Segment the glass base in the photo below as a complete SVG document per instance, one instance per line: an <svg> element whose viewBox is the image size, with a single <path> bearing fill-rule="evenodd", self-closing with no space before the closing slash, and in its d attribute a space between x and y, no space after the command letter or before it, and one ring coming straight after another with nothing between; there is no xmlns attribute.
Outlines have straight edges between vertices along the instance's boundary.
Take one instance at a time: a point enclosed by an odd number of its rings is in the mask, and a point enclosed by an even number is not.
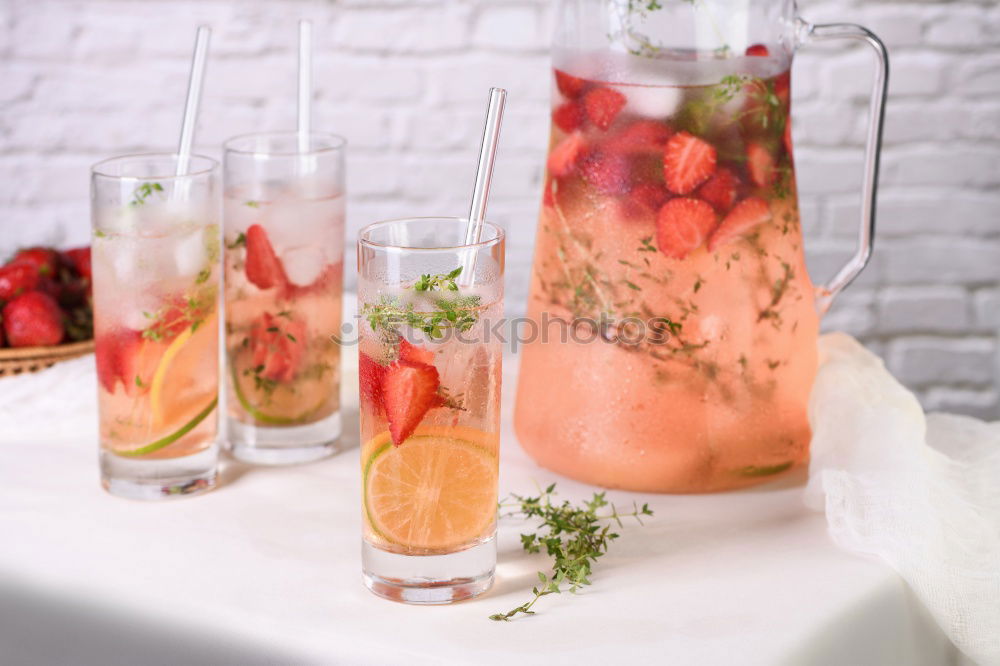
<svg viewBox="0 0 1000 666"><path fill-rule="evenodd" d="M229 417L227 421L227 435L229 451L234 458L247 463L262 465L282 465L306 463L326 458L341 451L340 439L342 428L340 412L336 412L323 420L302 426L272 427L250 425Z"/></svg>
<svg viewBox="0 0 1000 666"><path fill-rule="evenodd" d="M180 458L148 460L127 458L102 450L100 456L101 485L111 494L129 499L144 500L162 500L205 493L217 485L218 446L214 444L202 452Z"/></svg>
<svg viewBox="0 0 1000 666"><path fill-rule="evenodd" d="M363 579L367 588L375 594L389 600L413 604L432 605L446 604L475 597L488 590L493 585L496 560L496 541L495 536L482 543L461 551L445 555L427 555L423 556L403 555L382 550L364 541L362 549Z"/></svg>

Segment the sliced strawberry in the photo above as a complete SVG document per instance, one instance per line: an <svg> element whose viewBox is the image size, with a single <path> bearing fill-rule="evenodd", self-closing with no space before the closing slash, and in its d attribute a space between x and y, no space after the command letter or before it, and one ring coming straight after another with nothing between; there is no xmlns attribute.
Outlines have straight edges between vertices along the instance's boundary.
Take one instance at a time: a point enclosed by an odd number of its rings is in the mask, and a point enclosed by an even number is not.
<svg viewBox="0 0 1000 666"><path fill-rule="evenodd" d="M564 103L555 109L552 114L553 123L563 131L569 133L579 128L583 124L585 117L584 112L579 103L572 101Z"/></svg>
<svg viewBox="0 0 1000 666"><path fill-rule="evenodd" d="M37 291L30 291L17 296L3 307L2 316L4 330L7 343L12 347L29 347L58 345L63 339L65 335L62 312L57 303L50 295Z"/></svg>
<svg viewBox="0 0 1000 666"><path fill-rule="evenodd" d="M760 224L766 222L771 219L771 211L766 201L758 197L750 197L737 204L711 235L708 244L709 251L713 251L738 237L742 236Z"/></svg>
<svg viewBox="0 0 1000 666"><path fill-rule="evenodd" d="M548 170L551 175L558 178L568 175L573 169L585 146L585 142L580 132L574 132L566 137L550 151L547 163Z"/></svg>
<svg viewBox="0 0 1000 666"><path fill-rule="evenodd" d="M715 172L717 156L716 149L705 141L686 132L678 132L666 144L664 159L664 176L668 189L677 194L681 195L690 193L699 185L707 180Z"/></svg>
<svg viewBox="0 0 1000 666"><path fill-rule="evenodd" d="M747 56L753 56L764 57L769 56L769 51L766 45L760 44L754 44L747 47L746 52L745 52Z"/></svg>
<svg viewBox="0 0 1000 666"><path fill-rule="evenodd" d="M435 355L433 351L420 347L414 345L404 338L400 338L399 360L432 365L435 359Z"/></svg>
<svg viewBox="0 0 1000 666"><path fill-rule="evenodd" d="M398 447L411 435L430 409L442 404L438 392L440 381L437 369L430 365L401 360L387 367L383 381L383 400L393 444Z"/></svg>
<svg viewBox="0 0 1000 666"><path fill-rule="evenodd" d="M289 284L283 267L271 244L266 230L259 224L253 224L246 231L246 254L245 269L248 280L260 289L268 289Z"/></svg>
<svg viewBox="0 0 1000 666"><path fill-rule="evenodd" d="M605 149L627 153L644 152L662 153L663 149L673 133L672 129L664 123L651 120L640 120L633 123L621 132L609 139L605 145Z"/></svg>
<svg viewBox="0 0 1000 666"><path fill-rule="evenodd" d="M580 173L585 181L600 192L607 194L622 194L628 191L629 185L629 160L622 154L593 151L580 160L579 167Z"/></svg>
<svg viewBox="0 0 1000 666"><path fill-rule="evenodd" d="M95 353L96 369L99 382L107 392L113 393L118 379L116 367L117 363L116 357L117 353L117 347L116 332L105 333L95 338Z"/></svg>
<svg viewBox="0 0 1000 666"><path fill-rule="evenodd" d="M783 107L787 106L790 100L790 71L786 70L786 71L774 78L774 92L781 102Z"/></svg>
<svg viewBox="0 0 1000 666"><path fill-rule="evenodd" d="M34 267L23 264L11 264L0 268L0 302L8 301L23 293L34 290L38 286L39 280L38 272Z"/></svg>
<svg viewBox="0 0 1000 666"><path fill-rule="evenodd" d="M698 195L713 206L721 215L729 211L736 202L739 184L739 179L730 169L723 167L717 170L715 174L698 189Z"/></svg>
<svg viewBox="0 0 1000 666"><path fill-rule="evenodd" d="M792 144L792 138L791 119L790 117L786 119L786 123L783 135L783 144L790 160L793 155Z"/></svg>
<svg viewBox="0 0 1000 666"><path fill-rule="evenodd" d="M775 168L775 161L773 155L765 146L758 142L752 142L747 145L747 166L750 177L753 183L760 187L766 187L772 184L776 175Z"/></svg>
<svg viewBox="0 0 1000 666"><path fill-rule="evenodd" d="M24 265L33 267L40 277L56 277L59 264L59 257L57 251L47 248L36 247L20 250L7 265Z"/></svg>
<svg viewBox="0 0 1000 666"><path fill-rule="evenodd" d="M605 87L601 87L590 90L584 97L583 102L587 117L593 124L603 131L608 129L627 102L627 98L621 93L611 88Z"/></svg>
<svg viewBox="0 0 1000 666"><path fill-rule="evenodd" d="M121 381L126 395L133 396L139 395L149 390L155 370L155 364L150 368L150 355L143 355L142 351L146 342L143 338L141 332L128 329L119 329L117 337L115 341L114 370L116 378Z"/></svg>
<svg viewBox="0 0 1000 666"><path fill-rule="evenodd" d="M382 387L385 374L387 368L377 362L372 358L363 352L359 356L359 377L360 393L364 404L371 404L377 408L382 406Z"/></svg>
<svg viewBox="0 0 1000 666"><path fill-rule="evenodd" d="M251 347L253 367L259 368L259 374L270 381L287 382L295 378L301 366L306 346L306 327L304 322L293 315L277 317L265 311L252 325L249 338Z"/></svg>
<svg viewBox="0 0 1000 666"><path fill-rule="evenodd" d="M715 227L717 220L715 213L710 205L698 199L688 198L675 198L666 202L660 210L657 219L657 247L666 255L675 259L682 259L702 245Z"/></svg>
<svg viewBox="0 0 1000 666"><path fill-rule="evenodd" d="M586 80L571 75L558 69L554 69L556 84L559 91L565 96L569 98L574 99L580 96L586 86Z"/></svg>
<svg viewBox="0 0 1000 666"><path fill-rule="evenodd" d="M653 183L641 183L634 186L629 193L629 199L644 208L654 211L658 211L663 204L670 198L669 192L661 185Z"/></svg>

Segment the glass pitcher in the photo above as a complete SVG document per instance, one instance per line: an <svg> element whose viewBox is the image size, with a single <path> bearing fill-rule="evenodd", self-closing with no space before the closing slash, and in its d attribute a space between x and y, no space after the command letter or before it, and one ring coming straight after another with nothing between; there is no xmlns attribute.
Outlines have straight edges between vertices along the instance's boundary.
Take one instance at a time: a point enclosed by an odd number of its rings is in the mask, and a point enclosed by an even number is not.
<svg viewBox="0 0 1000 666"><path fill-rule="evenodd" d="M552 128L528 306L532 329L523 351L514 425L523 448L541 465L578 480L607 487L660 492L710 492L769 481L807 462L810 431L805 410L816 372L819 318L835 295L861 272L871 254L879 155L888 72L886 49L870 30L851 24L812 25L799 17L793 0L566 0L558 7L553 52ZM815 287L806 271L791 140L789 70L795 49L808 42L832 39L862 40L876 51L858 245L855 254L828 284Z"/></svg>

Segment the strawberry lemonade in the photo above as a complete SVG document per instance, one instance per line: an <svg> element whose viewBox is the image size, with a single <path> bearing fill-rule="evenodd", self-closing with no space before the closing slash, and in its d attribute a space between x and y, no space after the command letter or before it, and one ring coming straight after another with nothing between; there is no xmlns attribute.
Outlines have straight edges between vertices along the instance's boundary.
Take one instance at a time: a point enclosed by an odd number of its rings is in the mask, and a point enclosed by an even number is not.
<svg viewBox="0 0 1000 666"><path fill-rule="evenodd" d="M524 348L515 421L519 441L540 464L576 479L605 486L660 492L703 492L744 486L772 478L806 462L810 435L805 408L816 369L817 316L812 285L806 271L793 170L789 115L789 61L758 44L741 56L693 58L688 61L627 56L604 64L565 59L553 73L552 132L529 303L529 318L555 322L574 334L560 342L558 326ZM671 75L676 85L621 81L622 72L641 73L644 66ZM552 392L558 382L568 390Z"/></svg>
<svg viewBox="0 0 1000 666"><path fill-rule="evenodd" d="M337 340L341 330L344 216L342 140L318 134L312 138L313 153L296 154L295 135L265 134L237 138L226 143L225 248L225 336L229 440L234 456L249 462L275 464L306 462L335 453L341 431L339 390L340 350Z"/></svg>
<svg viewBox="0 0 1000 666"><path fill-rule="evenodd" d="M207 158L194 158L191 176L173 177L173 156L142 156L110 160L94 166L92 260L95 344L98 387L102 482L110 492L138 499L154 499L197 492L213 487L216 480L217 432L220 253L218 164Z"/></svg>
<svg viewBox="0 0 1000 666"><path fill-rule="evenodd" d="M454 246L464 242L466 220L419 219L379 223L362 230L359 258L361 452L364 577L367 586L382 597L415 603L445 603L476 595L491 585L495 558L501 368L501 340L490 338L490 327L502 318L502 231L488 224L483 243L466 247L477 256L473 269ZM475 279L462 283L462 270L475 271Z"/></svg>

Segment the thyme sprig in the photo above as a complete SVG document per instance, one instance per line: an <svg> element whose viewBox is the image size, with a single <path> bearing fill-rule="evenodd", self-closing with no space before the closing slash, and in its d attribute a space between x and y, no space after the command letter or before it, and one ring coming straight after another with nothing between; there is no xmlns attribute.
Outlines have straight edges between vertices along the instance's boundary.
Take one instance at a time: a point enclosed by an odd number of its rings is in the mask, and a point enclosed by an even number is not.
<svg viewBox="0 0 1000 666"><path fill-rule="evenodd" d="M130 206L135 207L142 205L154 192L163 192L164 188L160 183L154 182L150 183L145 183L135 188L132 199L129 204Z"/></svg>
<svg viewBox="0 0 1000 666"><path fill-rule="evenodd" d="M464 333L472 328L478 320L479 315L477 310L481 304L481 298L477 295L456 295L449 297L442 296L432 300L434 310L418 311L413 303L403 303L395 297L383 296L378 303L364 303L360 311L367 320L373 331L380 332L388 339L394 341L399 337L399 326L405 325L423 332L433 339L443 338L446 331L453 329ZM460 291L455 279L462 273L462 266L447 273L422 275L412 286L415 291L422 292L444 291L453 292Z"/></svg>
<svg viewBox="0 0 1000 666"><path fill-rule="evenodd" d="M423 274L413 285L414 290L421 292L439 290L443 290L458 291L458 286L455 280L461 273L463 269L461 266L448 273L435 275L427 274Z"/></svg>
<svg viewBox="0 0 1000 666"><path fill-rule="evenodd" d="M610 543L620 536L611 530L613 526L623 527L622 518L634 518L641 525L643 516L652 516L653 512L646 503L640 506L633 502L633 511L621 514L606 498L604 492L594 493L592 499L576 507L568 500L553 504L556 484L552 483L535 498L512 494L499 507L514 506L514 510L502 515L541 520L541 524L536 532L521 535L522 548L529 553L540 553L543 548L553 561L551 573L537 572L539 584L532 588L533 597L527 602L507 612L491 615L490 619L497 621L508 621L521 614L534 614L533 606L541 597L566 591L576 593L581 587L592 584L590 579L594 563L606 553ZM610 507L610 512L598 513L604 507Z"/></svg>
<svg viewBox="0 0 1000 666"><path fill-rule="evenodd" d="M398 336L398 329L402 324L423 332L433 339L443 338L446 331L452 329L464 332L472 328L478 320L478 308L481 300L479 296L460 296L453 298L439 298L434 300L435 311L417 311L413 303L402 304L398 299L391 297L383 297L377 304L365 303L362 307L362 314L367 320L373 331L381 332L387 336Z"/></svg>

